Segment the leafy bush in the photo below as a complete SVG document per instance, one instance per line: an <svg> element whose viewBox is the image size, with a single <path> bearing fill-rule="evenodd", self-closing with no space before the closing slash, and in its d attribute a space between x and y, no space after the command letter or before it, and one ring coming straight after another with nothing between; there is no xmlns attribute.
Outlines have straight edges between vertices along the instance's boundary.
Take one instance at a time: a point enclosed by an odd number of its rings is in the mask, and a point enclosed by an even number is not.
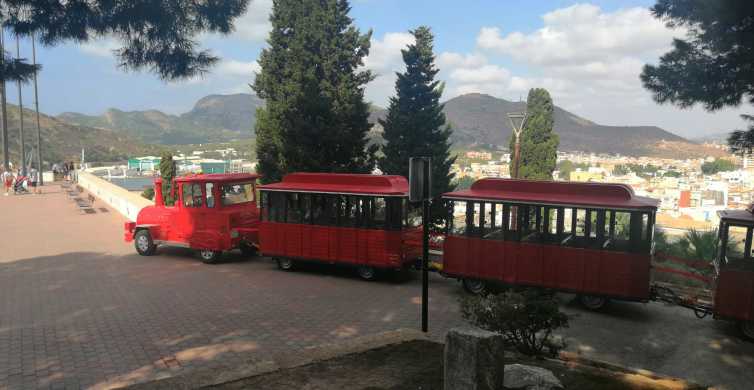
<svg viewBox="0 0 754 390"><path fill-rule="evenodd" d="M142 197L150 200L154 200L155 193L153 188L149 187L150 188L145 188L143 192L141 194Z"/></svg>
<svg viewBox="0 0 754 390"><path fill-rule="evenodd" d="M553 295L530 289L520 292L509 291L496 295L465 297L461 304L462 315L467 321L483 329L501 334L509 345L515 348L521 353L532 356L541 356L545 355L556 356L560 350L566 346L562 340L554 341L552 332L560 328L568 327L569 316L559 310L559 304Z"/></svg>

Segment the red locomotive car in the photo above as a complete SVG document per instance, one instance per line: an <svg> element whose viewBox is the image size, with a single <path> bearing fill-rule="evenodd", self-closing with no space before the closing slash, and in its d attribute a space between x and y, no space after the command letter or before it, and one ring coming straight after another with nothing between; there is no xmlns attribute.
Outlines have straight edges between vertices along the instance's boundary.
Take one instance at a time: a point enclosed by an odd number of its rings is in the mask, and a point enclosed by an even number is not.
<svg viewBox="0 0 754 390"><path fill-rule="evenodd" d="M260 252L276 259L279 269L292 270L296 261L314 261L355 266L361 278L368 280L375 279L377 269L401 270L415 263L421 254L421 216L408 202L408 182L404 177L354 174L295 173L284 176L282 182L261 186L261 200L262 220L260 228Z"/></svg>
<svg viewBox="0 0 754 390"><path fill-rule="evenodd" d="M474 183L469 190L447 193L443 195L451 211L447 237L444 243L443 271L446 275L461 279L466 290L475 293L484 292L488 282L500 282L505 284L542 287L577 293L585 306L594 309L601 307L608 298L641 301L650 300L650 279L651 251L657 200L636 196L628 185L614 184L537 181L504 179L483 179Z"/></svg>
<svg viewBox="0 0 754 390"><path fill-rule="evenodd" d="M154 254L158 245L176 246L192 248L197 250L204 263L215 263L220 259L222 252L238 248L246 255L254 254L258 245L259 212L256 201L256 181L259 176L255 174L200 174L180 177L174 180L172 188L172 198L176 200L174 206L165 205L162 192L162 179L155 180L155 205L146 207L139 212L136 222L125 223L125 238L127 242L134 241L136 251L141 255L147 256Z"/></svg>

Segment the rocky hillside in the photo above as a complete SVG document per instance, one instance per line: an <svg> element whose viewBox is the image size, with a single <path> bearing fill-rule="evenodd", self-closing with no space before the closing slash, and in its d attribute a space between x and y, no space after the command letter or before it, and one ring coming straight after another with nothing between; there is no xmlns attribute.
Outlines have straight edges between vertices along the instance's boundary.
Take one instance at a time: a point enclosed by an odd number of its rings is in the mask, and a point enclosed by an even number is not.
<svg viewBox="0 0 754 390"><path fill-rule="evenodd" d="M100 116L89 116L73 113L60 114L59 119L72 123L113 130L149 143L168 144L190 144L210 142L228 142L252 137L256 109L264 104L262 100L251 94L211 95L199 100L191 111L178 116L165 114L156 110L127 112L112 109ZM655 126L605 126L580 117L556 106L555 111L555 130L560 136L560 150L676 158L720 155L721 151L695 143ZM523 111L526 103L509 101L482 94L467 94L449 100L445 104L445 114L454 131L452 139L456 146L491 145L507 145L512 132L506 113ZM369 120L374 123L385 115L385 109L372 105ZM369 134L378 143L382 129L378 124Z"/></svg>
<svg viewBox="0 0 754 390"><path fill-rule="evenodd" d="M152 154L158 152L157 148L135 141L130 137L111 131L66 123L48 115L40 114L40 122L43 160L51 164L67 160L79 161L82 148L86 150L86 160L91 161L119 161L134 155ZM18 163L20 152L19 140L20 118L18 107L9 104L7 109L9 131L11 160ZM36 146L36 115L33 110L24 109L24 124L27 154L31 152Z"/></svg>
<svg viewBox="0 0 754 390"><path fill-rule="evenodd" d="M123 111L116 109L109 109L103 115L93 116L69 112L58 115L58 119L73 124L112 130L141 140L146 143L172 145L179 144L191 144L211 142L225 142L251 138L256 109L264 103L255 96L247 94L237 94L233 95L210 95L199 100L191 111L178 115L170 115L157 110L137 111Z"/></svg>

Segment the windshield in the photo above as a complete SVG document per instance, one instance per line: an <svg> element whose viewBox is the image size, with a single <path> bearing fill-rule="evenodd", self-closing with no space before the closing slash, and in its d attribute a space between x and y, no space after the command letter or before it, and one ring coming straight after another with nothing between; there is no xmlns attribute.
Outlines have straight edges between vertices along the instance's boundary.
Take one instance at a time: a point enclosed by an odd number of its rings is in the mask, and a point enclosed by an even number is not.
<svg viewBox="0 0 754 390"><path fill-rule="evenodd" d="M222 205L231 205L252 202L255 200L254 187L254 183L233 183L229 184L224 184L221 188Z"/></svg>

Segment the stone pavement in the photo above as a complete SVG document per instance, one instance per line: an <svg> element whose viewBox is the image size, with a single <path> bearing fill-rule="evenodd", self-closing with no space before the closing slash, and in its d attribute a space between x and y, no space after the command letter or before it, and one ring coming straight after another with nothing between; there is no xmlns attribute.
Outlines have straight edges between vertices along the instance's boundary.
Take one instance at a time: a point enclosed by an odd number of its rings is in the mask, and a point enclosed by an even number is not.
<svg viewBox="0 0 754 390"><path fill-rule="evenodd" d="M155 257L140 257L122 239L123 217L97 203L95 214L82 214L56 186L48 186L43 196L0 197L0 389L57 388L107 388L190 372L193 368L224 367L291 354L309 347L400 328L418 328L420 307L420 280L363 282L347 270L313 266L294 273L278 271L268 258L242 259L240 254L231 254L225 263L213 266L202 264L189 250L160 249ZM728 323L694 319L692 312L655 304L614 303L603 313L589 313L568 302L566 310L578 316L567 331L570 349L595 358L687 378L696 382L719 385L719 389L746 389L754 387L754 344L742 342ZM462 324L456 301L464 294L456 282L433 275L431 281L430 336L439 340L450 327Z"/></svg>

